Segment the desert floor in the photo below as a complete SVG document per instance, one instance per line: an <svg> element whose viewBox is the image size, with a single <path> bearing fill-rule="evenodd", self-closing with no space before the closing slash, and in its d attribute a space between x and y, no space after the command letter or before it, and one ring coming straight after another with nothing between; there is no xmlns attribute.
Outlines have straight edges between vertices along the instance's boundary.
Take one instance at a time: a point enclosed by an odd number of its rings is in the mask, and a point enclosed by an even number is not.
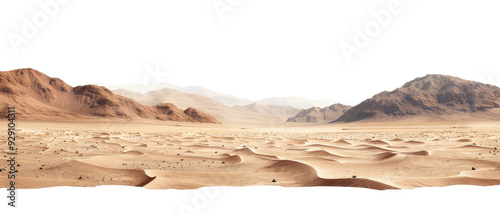
<svg viewBox="0 0 500 215"><path fill-rule="evenodd" d="M263 185L286 186L339 186L362 187L374 189L404 189L465 184L486 186L500 184L500 151L495 147L499 147L500 125L494 122L399 123L297 124L289 124L274 122L257 125L220 125L188 124L167 122L98 120L94 121L55 122L35 121L17 121L18 164L19 174L17 180L18 188L37 188L59 186L82 186L119 185L142 186L153 189L188 189L209 186L242 186ZM4 141L0 148L0 187L6 188L9 182L7 178L7 145ZM6 129L0 132L0 138L7 140Z"/></svg>

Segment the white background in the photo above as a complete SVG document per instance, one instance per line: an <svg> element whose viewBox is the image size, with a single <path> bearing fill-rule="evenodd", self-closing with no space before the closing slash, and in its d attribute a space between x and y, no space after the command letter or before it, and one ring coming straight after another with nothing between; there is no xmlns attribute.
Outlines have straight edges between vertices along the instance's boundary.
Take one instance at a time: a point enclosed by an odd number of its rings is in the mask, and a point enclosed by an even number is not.
<svg viewBox="0 0 500 215"><path fill-rule="evenodd" d="M350 0L340 1L318 0L264 0L218 1L232 8L221 17L213 6L214 0L199 1L189 0L98 1L94 0L59 2L57 7L48 12L39 5L50 0L26 1L1 0L0 5L0 71L30 67L54 77L58 77L72 85L93 84L121 85L126 84L143 84L149 73L146 68L160 66L162 75L153 80L182 86L196 85L246 98L255 99L276 96L298 96L315 99L330 99L354 105L380 91L393 89L417 77L435 73L452 75L467 79L500 85L500 37L498 1L424 0L401 0L398 14L391 13L391 18L349 62L339 46L344 43L352 44L356 37L356 28L364 29L376 19L370 13L380 13L388 8L389 0ZM406 191L377 191L349 188L253 188L224 189L206 205L195 210L200 214L254 214L259 211L268 214L302 214L310 212L320 214L341 214L363 212L379 214L414 214L433 213L437 210L447 214L481 213L498 214L498 187L481 188L469 187L430 188ZM154 191L137 188L103 187L99 188L56 188L19 191L19 211L43 214L86 214L90 211L106 211L127 214L153 211L157 214L180 214L179 205L191 205L199 190L183 191L166 190ZM37 29L28 36L22 33L30 22ZM12 42L13 37L26 39L18 45ZM0 207L3 215L6 201Z"/></svg>
<svg viewBox="0 0 500 215"><path fill-rule="evenodd" d="M265 187L240 187L204 188L196 190L149 190L142 188L111 186L92 188L78 188L62 187L31 190L21 190L18 209L7 208L3 203L0 207L2 214L49 214L53 215L82 214L152 214L159 215L212 214L216 215L225 214L231 215L238 214L284 214L385 214L491 214L498 215L498 195L500 191L500 186L490 187L456 186L441 188L422 188L413 190L393 191L379 191L357 188L321 187L297 188Z"/></svg>
<svg viewBox="0 0 500 215"><path fill-rule="evenodd" d="M142 84L147 74L145 68L160 65L161 71L166 74L160 81L182 86L198 85L220 92L251 99L259 99L276 96L298 96L314 99L327 99L354 105L384 90L392 90L417 77L435 73L452 75L467 79L500 85L500 29L497 24L500 17L498 1L430 0L258 0L208 0L200 1L156 0L134 1L112 0L103 1L91 0L68 0L58 8L28 41L17 46L18 52L13 47L8 35L21 35L24 26L23 17L31 21L35 18L44 21L37 13L45 11L37 3L52 0L18 1L2 0L0 4L0 71L28 67L32 67L54 77L58 77L72 85L93 84L119 85L126 84ZM357 28L363 29L375 20L371 13L386 10L391 1L399 2L399 14L393 14L387 26L382 27L378 35L370 38L370 42L348 63L340 48L341 43L353 43ZM221 2L227 6L231 2L239 2L220 19L213 2Z"/></svg>

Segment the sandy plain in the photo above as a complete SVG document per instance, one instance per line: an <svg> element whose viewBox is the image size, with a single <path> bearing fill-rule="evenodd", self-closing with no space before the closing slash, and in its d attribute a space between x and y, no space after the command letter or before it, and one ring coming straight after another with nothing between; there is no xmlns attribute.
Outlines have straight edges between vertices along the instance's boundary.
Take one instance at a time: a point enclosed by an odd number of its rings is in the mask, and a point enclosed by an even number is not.
<svg viewBox="0 0 500 215"><path fill-rule="evenodd" d="M407 122L310 124L272 122L248 125L228 124L223 125L150 121L102 120L59 121L55 122L19 120L17 124L18 168L17 188L25 189L61 186L81 186L118 185L139 186L152 189L192 189L207 186L242 186L265 185L290 187L319 186L336 186L359 187L382 190L457 185L500 185L500 153L499 149L500 125L496 122ZM9 182L7 171L7 144L1 144L0 149L0 187L6 188ZM7 139L6 130L1 130L0 138Z"/></svg>

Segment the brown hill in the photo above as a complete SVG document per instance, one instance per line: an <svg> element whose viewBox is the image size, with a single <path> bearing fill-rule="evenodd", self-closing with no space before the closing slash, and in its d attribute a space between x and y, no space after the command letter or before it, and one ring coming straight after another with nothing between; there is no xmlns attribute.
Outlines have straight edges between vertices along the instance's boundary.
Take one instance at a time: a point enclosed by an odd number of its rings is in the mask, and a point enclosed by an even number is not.
<svg viewBox="0 0 500 215"><path fill-rule="evenodd" d="M258 113L266 114L283 117L288 117L293 116L300 112L300 109L295 108L290 106L270 105L264 105L257 103L251 103L253 104L233 106L235 107L232 108L236 109L240 109L247 110Z"/></svg>
<svg viewBox="0 0 500 215"><path fill-rule="evenodd" d="M423 117L447 120L458 120L480 118L500 117L499 113L491 109L500 108L500 88L495 86L444 75L427 75L427 76L416 79L391 92L382 92L352 108L337 120L337 122L350 122L369 119L379 120L409 118L410 117Z"/></svg>
<svg viewBox="0 0 500 215"><path fill-rule="evenodd" d="M289 118L286 122L305 122L309 123L322 122L329 122L337 119L349 110L351 106L340 104L335 104L324 108L314 107L307 109L302 110L294 117Z"/></svg>
<svg viewBox="0 0 500 215"><path fill-rule="evenodd" d="M184 93L179 91L168 88L163 88L163 89L152 91L145 94L142 94L122 89L114 90L113 92L119 95L127 97L145 105L156 105L164 103L173 103L177 105L181 108L193 107L204 112L216 117L216 118L224 123L264 123L270 121L280 121L284 122L287 118L280 115L275 115L267 113L251 111L247 109L241 108L229 107L226 105L201 95Z"/></svg>
<svg viewBox="0 0 500 215"><path fill-rule="evenodd" d="M16 106L16 111L19 118L31 119L70 118L94 118L98 117L107 118L142 119L171 120L175 121L188 122L219 123L214 117L197 111L189 110L183 111L171 104L167 104L155 107L150 107L142 105L130 99L116 95L106 88L93 85L80 86L73 88L61 80L56 78L51 78L44 74L33 69L20 69L6 72L0 72L0 102L1 114L5 115L7 106ZM169 111L164 111L167 106Z"/></svg>

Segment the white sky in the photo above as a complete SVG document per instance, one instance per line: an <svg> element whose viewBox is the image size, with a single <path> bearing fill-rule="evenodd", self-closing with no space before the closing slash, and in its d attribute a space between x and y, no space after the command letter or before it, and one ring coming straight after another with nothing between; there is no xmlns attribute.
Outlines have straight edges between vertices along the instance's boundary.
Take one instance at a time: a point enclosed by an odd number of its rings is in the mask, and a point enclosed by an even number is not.
<svg viewBox="0 0 500 215"><path fill-rule="evenodd" d="M15 52L9 38L10 33L22 36L23 17L32 20L35 15L43 11L37 2L45 2L49 0L29 1L12 1L0 0L0 67L2 71L26 67L32 67L53 77L59 77L71 85L93 84L114 85L155 83L145 68L160 65L161 76L158 80L181 86L198 85L217 91L251 99L259 99L276 96L297 96L316 99L330 99L354 105L384 90L392 90L417 77L432 73L448 74L471 80L500 85L500 17L498 1L422 0L400 0L400 14L394 14L387 27L382 27L379 35L372 37L370 43L357 54L352 56L352 62L348 64L340 48L342 42L353 44L356 27L363 28L374 19L369 12L385 10L390 1L358 0L333 1L326 0L243 0L221 20L212 5L214 0L101 1L93 0L78 1L73 0L62 6L27 43L19 45L19 52ZM229 0L219 0L224 3Z"/></svg>

